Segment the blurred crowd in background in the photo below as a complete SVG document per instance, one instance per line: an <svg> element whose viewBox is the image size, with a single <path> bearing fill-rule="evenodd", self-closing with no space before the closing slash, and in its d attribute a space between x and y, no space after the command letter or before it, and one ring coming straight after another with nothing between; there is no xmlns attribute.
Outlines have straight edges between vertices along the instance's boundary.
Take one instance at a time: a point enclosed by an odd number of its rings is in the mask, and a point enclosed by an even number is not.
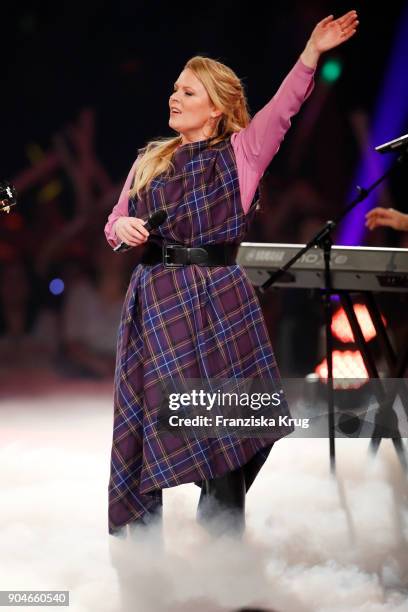
<svg viewBox="0 0 408 612"><path fill-rule="evenodd" d="M198 11L193 26L172 18L165 3L114 3L99 9L92 1L81 16L73 10L55 22L53 15L20 3L18 9L10 7L10 19L24 48L11 51L6 73L10 89L2 125L3 138L1 176L16 184L19 204L9 213L0 216L0 381L23 387L35 378L113 380L117 326L129 278L140 256L140 248L116 255L106 241L102 230L140 146L157 135L170 135L166 120L168 89L190 55L205 52L230 64L247 84L252 113L265 104L295 61L313 24L328 13L360 7L340 2L312 2L305 7L300 2L278 3L268 12L270 35L267 39L266 9L258 10L243 24L234 15L230 1L219 7L218 17L208 9ZM291 129L279 153L267 171L261 185L259 211L246 240L273 243L305 243L347 203L357 162L364 153L364 138L380 82L383 65L403 3L396 3L384 26L382 50L377 48L375 27L381 17L361 8L361 40L346 46L341 59L343 74L335 83L324 82L317 72L315 91ZM319 337L322 321L321 305L318 297L305 290L275 290L261 299L266 321L284 375L302 375L311 370L319 357ZM401 172L380 189L378 204L408 211L408 187ZM380 228L365 236L364 245L408 247L408 235ZM237 43L246 26L250 32L244 52ZM167 38L175 40L169 56L162 57ZM357 78L366 58L371 57L368 73ZM96 29L94 38L85 37L85 23ZM155 24L155 7L163 19ZM164 23L173 33L165 33Z"/></svg>

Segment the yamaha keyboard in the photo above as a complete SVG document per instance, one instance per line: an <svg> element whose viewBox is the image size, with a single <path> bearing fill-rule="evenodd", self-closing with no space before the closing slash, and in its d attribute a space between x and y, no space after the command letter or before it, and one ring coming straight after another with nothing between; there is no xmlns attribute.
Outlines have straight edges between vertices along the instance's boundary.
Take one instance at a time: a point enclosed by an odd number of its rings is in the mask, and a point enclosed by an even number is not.
<svg viewBox="0 0 408 612"><path fill-rule="evenodd" d="M333 290L392 292L408 292L408 249L392 248L333 246L331 253L331 277ZM259 243L244 242L240 244L236 262L244 268L248 277L254 286L260 286L269 279L270 275L290 260L305 245L295 244ZM287 287L324 289L324 265L323 250L315 247L307 252L287 271L271 287Z"/></svg>

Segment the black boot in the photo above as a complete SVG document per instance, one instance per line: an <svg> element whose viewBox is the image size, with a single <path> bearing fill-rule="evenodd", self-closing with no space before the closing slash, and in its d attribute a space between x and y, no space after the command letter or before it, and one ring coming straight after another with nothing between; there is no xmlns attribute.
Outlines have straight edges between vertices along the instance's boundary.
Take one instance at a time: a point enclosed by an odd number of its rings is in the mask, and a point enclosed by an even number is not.
<svg viewBox="0 0 408 612"><path fill-rule="evenodd" d="M245 497L246 493L244 472L241 467L220 477L203 482L197 510L197 520L201 524L211 533L218 536L225 534L234 535L239 537L243 535L245 528Z"/></svg>

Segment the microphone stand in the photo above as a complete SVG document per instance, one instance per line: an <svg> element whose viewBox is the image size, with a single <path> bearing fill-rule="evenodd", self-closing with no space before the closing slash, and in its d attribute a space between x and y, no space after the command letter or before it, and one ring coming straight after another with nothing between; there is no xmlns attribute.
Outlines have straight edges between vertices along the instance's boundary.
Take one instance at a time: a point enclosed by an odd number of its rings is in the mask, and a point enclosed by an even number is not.
<svg viewBox="0 0 408 612"><path fill-rule="evenodd" d="M347 205L343 211L332 220L326 222L322 229L284 265L270 275L270 278L258 289L263 293L267 291L303 254L313 248L322 248L324 257L324 308L326 343L326 348L328 391L327 399L328 405L328 425L331 473L335 473L335 438L334 405L333 360L333 339L331 331L332 321L332 313L331 300L332 290L330 262L331 258L331 250L333 243L332 233L340 222L381 183L401 164L405 161L408 155L408 145L385 173L367 188L357 186L358 196Z"/></svg>

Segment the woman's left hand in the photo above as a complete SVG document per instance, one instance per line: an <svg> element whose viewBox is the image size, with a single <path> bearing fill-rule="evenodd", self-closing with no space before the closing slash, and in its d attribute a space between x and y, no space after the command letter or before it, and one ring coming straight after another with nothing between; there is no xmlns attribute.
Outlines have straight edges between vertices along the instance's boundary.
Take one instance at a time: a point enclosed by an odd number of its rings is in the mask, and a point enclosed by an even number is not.
<svg viewBox="0 0 408 612"><path fill-rule="evenodd" d="M324 52L336 47L351 38L356 32L359 21L358 20L357 11L353 10L336 19L330 15L318 23L312 32L305 49L302 54L301 57L305 64L314 67L320 55Z"/></svg>
<svg viewBox="0 0 408 612"><path fill-rule="evenodd" d="M355 34L359 21L358 23L357 11L353 10L335 20L333 15L328 16L317 24L310 37L309 42L313 45L317 52L322 53L331 49L345 42Z"/></svg>

